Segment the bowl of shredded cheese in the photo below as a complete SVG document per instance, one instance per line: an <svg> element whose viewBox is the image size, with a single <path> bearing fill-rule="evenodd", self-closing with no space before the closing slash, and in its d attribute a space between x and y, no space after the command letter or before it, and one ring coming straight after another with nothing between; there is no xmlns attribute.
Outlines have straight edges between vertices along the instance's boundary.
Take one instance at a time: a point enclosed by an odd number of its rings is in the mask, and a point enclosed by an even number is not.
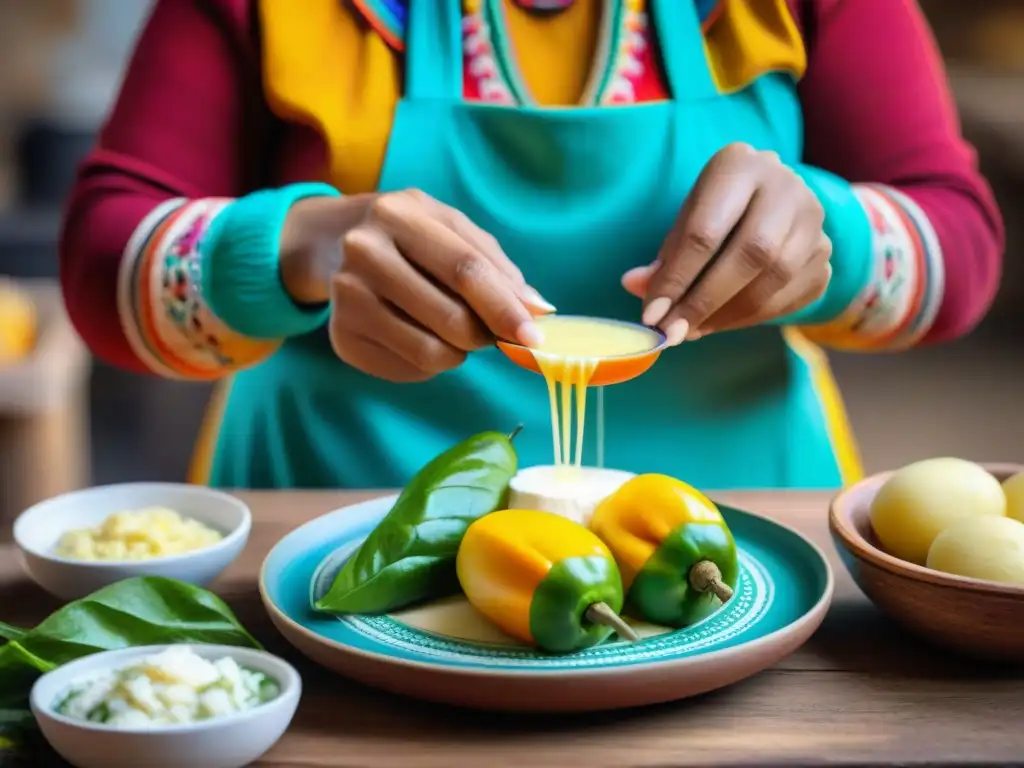
<svg viewBox="0 0 1024 768"><path fill-rule="evenodd" d="M285 661L262 650L213 645L172 645L135 647L94 654L62 666L38 678L33 688L29 703L45 738L71 764L86 768L232 768L253 763L281 738L292 720L301 695L301 680L296 670Z"/></svg>
<svg viewBox="0 0 1024 768"><path fill-rule="evenodd" d="M78 599L104 586L126 578L148 575L169 577L204 587L243 551L251 528L251 514L246 504L231 495L200 486L168 483L130 483L92 488L65 494L35 505L20 515L14 523L14 537L27 573L48 592L64 600Z"/></svg>

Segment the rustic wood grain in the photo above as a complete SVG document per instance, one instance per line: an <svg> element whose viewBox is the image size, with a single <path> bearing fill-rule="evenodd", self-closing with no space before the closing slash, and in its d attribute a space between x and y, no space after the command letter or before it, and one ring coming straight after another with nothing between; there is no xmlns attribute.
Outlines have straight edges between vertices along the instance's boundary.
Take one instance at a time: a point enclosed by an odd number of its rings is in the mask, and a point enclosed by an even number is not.
<svg viewBox="0 0 1024 768"><path fill-rule="evenodd" d="M228 600L245 624L273 651L297 663L306 687L300 710L287 736L257 764L266 768L417 768L510 767L665 768L672 766L919 765L1024 766L1024 672L987 667L921 645L885 618L861 595L836 560L827 528L828 495L821 493L718 493L719 500L768 515L804 533L827 553L837 574L835 602L821 629L805 647L774 668L742 684L694 700L624 712L568 717L518 717L472 712L416 702L372 691L320 670L298 657L273 630L256 593L255 576L264 556L285 533L305 521L373 494L315 493L240 493L252 506L256 522L248 549L213 588ZM0 546L0 617L17 624L32 624L58 606L22 577L11 549ZM58 765L50 756L32 755L32 766Z"/></svg>

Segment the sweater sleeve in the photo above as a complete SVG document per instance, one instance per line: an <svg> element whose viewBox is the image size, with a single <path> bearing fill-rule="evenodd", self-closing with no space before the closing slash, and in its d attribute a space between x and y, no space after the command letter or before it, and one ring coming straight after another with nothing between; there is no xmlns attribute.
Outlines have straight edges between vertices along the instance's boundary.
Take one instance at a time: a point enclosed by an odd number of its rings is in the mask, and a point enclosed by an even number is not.
<svg viewBox="0 0 1024 768"><path fill-rule="evenodd" d="M826 230L833 227L834 267L845 300L829 308L827 317L813 317L820 308L811 307L804 330L814 340L846 350L902 349L916 344L950 340L968 333L986 313L998 287L1003 245L1003 225L991 191L979 173L974 152L963 139L939 54L923 15L913 0L792 0L800 8L809 64L799 87L806 123L805 178L826 205ZM865 258L843 252L857 249Z"/></svg>
<svg viewBox="0 0 1024 768"><path fill-rule="evenodd" d="M288 205L306 194L332 194L318 185L246 194L257 186L261 169L251 161L264 156L270 120L262 95L250 0L158 0L133 54L119 97L93 151L82 165L65 217L61 243L61 280L69 315L83 338L96 355L120 367L175 378L214 379L263 360L277 349L285 336L310 331L324 320L324 308L303 308L292 303L279 279L276 240Z"/></svg>

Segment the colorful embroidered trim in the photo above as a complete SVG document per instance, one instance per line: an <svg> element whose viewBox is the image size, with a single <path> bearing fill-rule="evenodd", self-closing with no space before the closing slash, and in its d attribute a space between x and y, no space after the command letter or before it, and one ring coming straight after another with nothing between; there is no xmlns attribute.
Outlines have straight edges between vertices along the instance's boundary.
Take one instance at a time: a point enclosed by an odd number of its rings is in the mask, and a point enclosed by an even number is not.
<svg viewBox="0 0 1024 768"><path fill-rule="evenodd" d="M809 338L839 349L871 351L906 349L919 342L933 324L941 304L944 287L944 268L941 248L934 230L923 211L904 193L884 185L854 185L854 191L866 212L872 228L875 259L875 272L873 278L844 314L833 323L807 329Z"/></svg>
<svg viewBox="0 0 1024 768"><path fill-rule="evenodd" d="M648 75L656 71L645 0L624 0L614 27L607 28L604 61L595 62L592 80L595 84L581 100L582 106L631 104L664 96L660 93L652 94ZM495 34L504 35L504 31L494 25L500 23L494 6L502 1L497 0L490 6L483 0L466 0L464 4L463 31L464 70L466 79L465 95L468 100L511 106L523 105L531 100L502 37L496 46ZM613 2L609 2L606 12L610 14L614 11Z"/></svg>
<svg viewBox="0 0 1024 768"><path fill-rule="evenodd" d="M516 99L506 78L499 67L496 53L492 41L490 28L485 18L482 2L466 2L462 25L465 86L464 90L469 100L508 106L516 103Z"/></svg>
<svg viewBox="0 0 1024 768"><path fill-rule="evenodd" d="M355 9L392 49L399 52L404 51L409 0L348 0ZM725 0L691 0L696 4L703 28L706 32L721 14ZM513 0L522 7L543 12L565 9L575 0Z"/></svg>
<svg viewBox="0 0 1024 768"><path fill-rule="evenodd" d="M278 348L279 342L248 339L230 330L207 308L201 296L200 247L210 223L233 201L212 198L193 201L175 199L159 206L139 225L128 244L121 264L118 291L119 311L124 332L135 353L153 372L168 378L211 380L222 377L227 372L251 365L267 357Z"/></svg>
<svg viewBox="0 0 1024 768"><path fill-rule="evenodd" d="M598 97L597 103L606 105L615 104L636 104L638 88L651 64L647 55L651 46L649 40L650 29L644 0L627 0L618 37L618 48L605 87Z"/></svg>

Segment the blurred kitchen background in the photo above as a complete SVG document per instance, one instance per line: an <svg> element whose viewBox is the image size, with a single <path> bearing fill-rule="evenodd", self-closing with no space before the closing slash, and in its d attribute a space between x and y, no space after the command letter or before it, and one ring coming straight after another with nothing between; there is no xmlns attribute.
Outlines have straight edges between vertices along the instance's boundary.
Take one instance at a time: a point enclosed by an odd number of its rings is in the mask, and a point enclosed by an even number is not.
<svg viewBox="0 0 1024 768"><path fill-rule="evenodd" d="M210 388L129 375L89 359L63 317L58 289L56 241L61 207L79 162L116 93L123 66L150 7L148 0L0 0L0 273L29 288L38 317L38 331L25 358L5 365L0 354L0 519L32 501L77 485L132 480L182 480ZM1024 336L1015 331L1024 307L1024 230L1019 215L1024 209L1024 0L923 0L945 55L967 134L979 148L985 171L995 188L1007 220L1009 241L1003 290L993 314L974 335L954 345L895 356L833 356L868 469L888 467L927 455L952 454L979 460L1024 461L1024 410L1019 401L1024 372ZM0 342L32 337L26 313L0 283Z"/></svg>

